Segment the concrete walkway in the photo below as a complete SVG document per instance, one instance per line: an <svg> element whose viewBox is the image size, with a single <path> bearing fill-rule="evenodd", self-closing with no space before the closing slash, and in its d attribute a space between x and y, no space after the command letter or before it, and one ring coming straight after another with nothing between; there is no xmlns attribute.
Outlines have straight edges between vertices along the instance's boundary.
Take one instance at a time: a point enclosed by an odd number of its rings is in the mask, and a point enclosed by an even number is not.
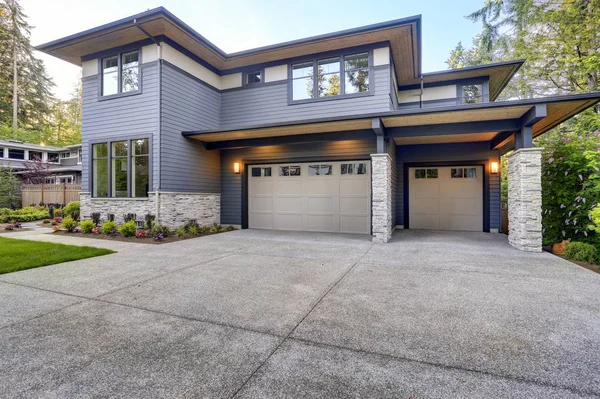
<svg viewBox="0 0 600 399"><path fill-rule="evenodd" d="M600 276L549 254L524 254L508 246L505 236L495 234L398 231L390 244L373 245L366 236L296 233L244 230L156 246L23 232L4 236L117 249L116 254L13 273L0 276L0 397L187 397L192 398L337 397L450 398L600 397Z"/></svg>

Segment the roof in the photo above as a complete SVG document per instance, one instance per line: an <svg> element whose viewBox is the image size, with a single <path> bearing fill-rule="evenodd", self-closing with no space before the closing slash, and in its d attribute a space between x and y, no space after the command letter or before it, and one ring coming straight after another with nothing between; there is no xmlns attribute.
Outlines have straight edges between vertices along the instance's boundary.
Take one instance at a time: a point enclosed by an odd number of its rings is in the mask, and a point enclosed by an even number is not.
<svg viewBox="0 0 600 399"><path fill-rule="evenodd" d="M463 124L490 121L512 121L520 119L531 109L538 104L547 104L547 115L535 123L532 128L534 138L538 136L600 101L600 92L520 100L471 104L449 107L441 107L362 114L324 118L293 122L243 126L182 132L183 136L199 140L206 143L213 143L246 139L265 138L323 133L371 130L372 118L380 118L386 129L401 128L413 129L420 126L428 128L433 125ZM498 124L499 129L464 132L468 134L479 134L477 141L487 141L498 133L505 130L504 125ZM509 130L515 130L515 126L507 125ZM408 136L416 137L417 133ZM399 144L409 144L407 141Z"/></svg>
<svg viewBox="0 0 600 399"><path fill-rule="evenodd" d="M37 46L36 49L77 65L81 64L81 58L113 48L148 39L147 32L155 38L166 37L201 59L218 74L226 73L249 65L270 63L300 56L375 43L390 43L398 83L410 82L419 77L421 72L421 16L419 15L306 38L227 54L163 7L153 9Z"/></svg>
<svg viewBox="0 0 600 399"><path fill-rule="evenodd" d="M463 79L474 79L484 77L489 77L489 89L490 101L495 101L500 94L514 75L521 67L525 62L524 58L510 61L494 63L439 71L423 73L423 82L425 86L430 86L451 81ZM420 88L420 81L414 83L410 86L401 87L401 89Z"/></svg>
<svg viewBox="0 0 600 399"><path fill-rule="evenodd" d="M0 140L0 147L8 147L24 149L28 149L46 151L66 151L69 147L60 147L40 145L31 143L26 143L14 140Z"/></svg>

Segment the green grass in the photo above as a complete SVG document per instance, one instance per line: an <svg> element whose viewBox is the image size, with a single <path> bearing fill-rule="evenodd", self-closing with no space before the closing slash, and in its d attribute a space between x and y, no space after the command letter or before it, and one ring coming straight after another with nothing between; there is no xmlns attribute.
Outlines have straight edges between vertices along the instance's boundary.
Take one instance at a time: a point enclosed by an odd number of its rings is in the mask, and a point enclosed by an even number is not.
<svg viewBox="0 0 600 399"><path fill-rule="evenodd" d="M65 262L99 256L114 253L115 251L104 249L82 246L77 246L35 241L24 240L0 237L0 274L2 274Z"/></svg>

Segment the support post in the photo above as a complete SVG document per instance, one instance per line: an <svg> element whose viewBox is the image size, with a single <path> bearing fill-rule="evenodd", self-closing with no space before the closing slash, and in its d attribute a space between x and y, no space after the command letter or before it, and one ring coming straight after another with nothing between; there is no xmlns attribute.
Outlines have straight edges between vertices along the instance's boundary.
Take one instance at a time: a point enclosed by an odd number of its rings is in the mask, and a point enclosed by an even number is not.
<svg viewBox="0 0 600 399"><path fill-rule="evenodd" d="M392 160L389 154L385 153L371 154L372 162L372 241L375 243L384 243L390 241L392 234Z"/></svg>

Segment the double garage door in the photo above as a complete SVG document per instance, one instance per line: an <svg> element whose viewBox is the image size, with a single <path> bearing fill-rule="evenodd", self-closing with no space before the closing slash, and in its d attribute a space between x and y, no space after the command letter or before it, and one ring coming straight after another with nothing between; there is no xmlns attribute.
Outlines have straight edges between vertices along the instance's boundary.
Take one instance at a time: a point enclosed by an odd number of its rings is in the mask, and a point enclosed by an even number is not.
<svg viewBox="0 0 600 399"><path fill-rule="evenodd" d="M248 217L249 227L265 229L370 234L371 220L370 161L342 161L340 162L327 162L251 165L248 172Z"/></svg>
<svg viewBox="0 0 600 399"><path fill-rule="evenodd" d="M466 166L415 168L410 168L408 173L409 181L409 228L414 229L458 230L467 231L483 231L483 166Z"/></svg>

